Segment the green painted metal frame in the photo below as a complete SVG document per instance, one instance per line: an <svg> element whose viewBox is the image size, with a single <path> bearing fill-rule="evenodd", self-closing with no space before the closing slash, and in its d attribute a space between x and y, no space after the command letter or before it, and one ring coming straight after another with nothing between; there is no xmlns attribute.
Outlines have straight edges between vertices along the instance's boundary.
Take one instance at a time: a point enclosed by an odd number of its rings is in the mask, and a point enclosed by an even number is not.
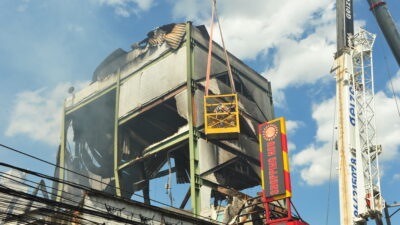
<svg viewBox="0 0 400 225"><path fill-rule="evenodd" d="M131 112L127 115L119 119L119 124L120 126L124 124L137 116L143 113L143 108L149 108L147 107L151 106L151 108L155 107L150 105L154 105L157 101L158 100L151 102L147 105L142 105L141 108L139 108ZM179 86L177 90L180 93L185 90L186 90L186 84L182 84L182 86ZM167 98L164 97L170 95L170 93L168 93L168 94L161 97L162 98L165 100L165 99L169 99L169 97ZM185 89L182 89L182 87L185 87ZM180 89L182 90L179 90Z"/></svg>
<svg viewBox="0 0 400 225"><path fill-rule="evenodd" d="M194 215L199 215L201 209L200 190L202 183L200 178L199 159L199 155L197 142L198 138L194 124L193 112L194 96L193 80L194 68L193 66L194 62L193 41L191 35L191 22L186 23L186 43L185 41L187 60L187 82L188 118L189 131L181 134L159 145L155 146L147 152L144 156L158 152L170 147L183 141L188 140L189 144L190 166L190 174L191 180L190 184L192 208ZM133 159L115 168L115 177L118 178L118 171L124 169L141 159ZM118 152L115 145L114 147L114 160L116 160L118 156ZM120 84L117 84L117 97L119 100L119 88ZM118 191L119 189L119 180L116 179L116 185ZM134 114L128 118L131 119L139 114ZM118 118L116 118L116 123L118 123ZM114 161L116 166L118 161ZM116 145L117 141L113 144Z"/></svg>
<svg viewBox="0 0 400 225"><path fill-rule="evenodd" d="M118 86L114 84L113 84L103 90L99 93L98 93L94 96L84 100L76 105L68 108L65 114L69 114L83 107L99 98L113 90ZM126 76L121 79L119 78L120 85L126 82L130 79L134 77L136 75L141 73L148 68L154 65L161 60L173 54L173 51L169 50L156 59L146 64L134 72ZM134 114L133 117L135 116Z"/></svg>
<svg viewBox="0 0 400 225"><path fill-rule="evenodd" d="M201 184L199 164L198 139L196 134L195 136L195 127L193 115L194 101L194 93L193 82L194 66L193 68L194 60L193 41L191 36L192 28L191 30L192 25L191 22L187 22L186 27L186 44L187 66L187 90L188 112L189 138L189 145L190 167L190 185L191 197L192 211L195 216L200 215L201 207L201 203L200 192Z"/></svg>
<svg viewBox="0 0 400 225"><path fill-rule="evenodd" d="M200 215L201 206L200 189L202 184L200 176L199 161L199 155L197 141L199 137L197 134L194 122L194 114L193 110L194 98L193 78L194 70L194 54L193 47L194 41L191 36L191 31L192 23L187 21L186 28L186 40L184 44L186 45L187 65L187 81L188 121L189 130L157 146L155 146L146 153L145 156L151 154L161 151L183 141L188 140L189 145L190 165L190 176L191 180L190 185L192 209L194 215ZM120 69L117 75L118 77L116 85L111 86L101 93L100 95L90 99L67 111L64 106L62 117L61 142L60 157L59 167L60 165L59 175L60 179L64 180L64 170L65 144L65 116L84 106L112 90L116 89L115 115L114 124L114 174L116 193L117 196L121 196L120 182L119 175L119 171L136 162L138 160L134 159L119 166L118 135L119 126L121 125L118 116L121 79L120 78ZM60 201L64 184L58 183L57 201ZM163 55L163 58L171 54L171 53Z"/></svg>
<svg viewBox="0 0 400 225"><path fill-rule="evenodd" d="M78 104L70 108L65 110L65 114L67 115L72 113L85 106L91 103L108 93L112 91L116 88L116 85L111 85L111 86L102 91L98 94L86 100L85 100Z"/></svg>
<svg viewBox="0 0 400 225"><path fill-rule="evenodd" d="M129 166L133 164L138 161L142 160L142 158L146 157L173 146L174 145L182 142L188 139L189 137L189 132L187 131L188 132L183 132L183 133L176 136L165 142L163 142L147 150L147 152L140 158L136 158L124 163L117 168L120 170Z"/></svg>
<svg viewBox="0 0 400 225"><path fill-rule="evenodd" d="M117 76L116 96L115 107L114 131L114 164L113 162L114 168L114 175L115 187L116 195L121 198L121 193L119 175L119 171L118 167L119 161L118 143L119 127L119 121L118 117L119 111L119 107L120 87L120 69L118 69Z"/></svg>
<svg viewBox="0 0 400 225"><path fill-rule="evenodd" d="M61 119L61 129L60 140L61 138L60 145L60 151L58 169L59 167L59 172L58 176L59 180L63 181L64 180L65 152L65 115L66 117L65 108L65 102L64 102ZM59 182L58 185L57 190L56 201L58 202L61 200L62 196L63 186L64 188L63 182Z"/></svg>

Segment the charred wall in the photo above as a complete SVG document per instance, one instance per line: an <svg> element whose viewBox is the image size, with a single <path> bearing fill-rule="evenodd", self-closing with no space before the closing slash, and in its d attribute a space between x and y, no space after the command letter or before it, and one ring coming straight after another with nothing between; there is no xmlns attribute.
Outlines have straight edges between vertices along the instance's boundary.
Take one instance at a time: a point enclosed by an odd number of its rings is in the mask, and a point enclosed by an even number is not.
<svg viewBox="0 0 400 225"><path fill-rule="evenodd" d="M105 59L95 71L93 84L68 98L65 104L65 142L61 144L61 151L65 151L65 167L83 174L90 178L83 178L61 170L64 179L110 193L116 193L115 186L120 186L122 197L131 198L134 193L141 191L144 203L151 203L151 191L162 191L164 187L152 186L153 181L159 179L167 179L167 191L173 204L173 193L180 202L175 202L173 206L190 209L187 203L193 194L190 188L195 179L200 191L201 211L206 216L212 204L210 199L227 194L218 194L218 187L239 190L260 185L258 154L257 125L274 118L271 87L269 82L234 56L230 54L232 68L239 98L241 134L234 140L219 140L207 141L204 132L203 98L205 86L205 75L208 40L204 27L190 26L190 34L182 33L182 24L174 36L168 36L174 28L169 27L169 32L156 29L153 34L143 41L135 44L131 51L117 50ZM212 94L230 93L222 47L215 44L213 51L212 73L210 83L210 90ZM194 159L198 169L194 172L199 178L194 179L190 176ZM74 192L73 188L64 185L64 192ZM175 40L181 39L172 45L168 42L168 38ZM189 156L193 150L198 156ZM194 141L194 147L190 147Z"/></svg>

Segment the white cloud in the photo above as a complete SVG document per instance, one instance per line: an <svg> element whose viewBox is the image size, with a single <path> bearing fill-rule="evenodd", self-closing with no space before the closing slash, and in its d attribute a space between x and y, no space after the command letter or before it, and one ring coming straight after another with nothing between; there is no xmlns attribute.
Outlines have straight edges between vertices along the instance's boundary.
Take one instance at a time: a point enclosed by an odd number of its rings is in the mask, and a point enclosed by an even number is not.
<svg viewBox="0 0 400 225"><path fill-rule="evenodd" d="M314 104L312 107L312 117L317 123L317 132L315 138L316 142L331 142L332 140L333 125L334 121L335 111L335 99L334 97L324 101L319 104Z"/></svg>
<svg viewBox="0 0 400 225"><path fill-rule="evenodd" d="M27 10L29 2L31 1L29 0L21 0L19 5L18 6L16 10L21 13L21 12L25 12Z"/></svg>
<svg viewBox="0 0 400 225"><path fill-rule="evenodd" d="M291 141L291 140L295 139L293 137L298 129L304 125L302 121L288 120L286 122L286 130L288 137L288 149L289 151L293 151L296 150L297 147L296 144Z"/></svg>
<svg viewBox="0 0 400 225"><path fill-rule="evenodd" d="M334 97L321 102L320 104L314 104L312 107L313 111L312 118L317 122L317 132L313 142L309 146L293 156L293 167L300 169L301 178L309 185L320 185L329 180L332 145L332 134L337 130L333 131L334 113ZM333 154L332 168L337 165L337 154L336 150ZM332 169L333 176L336 176L336 170Z"/></svg>
<svg viewBox="0 0 400 225"><path fill-rule="evenodd" d="M319 147L314 146L316 145L311 145L294 156L292 161L294 166L301 168L300 173L301 177L307 184L312 186L316 185L320 185L324 183L329 180L330 170L332 169L332 178L337 175L337 171L334 169L337 164L337 151L333 152L332 157L332 168L330 168L331 156L331 143L326 143Z"/></svg>
<svg viewBox="0 0 400 225"><path fill-rule="evenodd" d="M286 127L287 133L289 133L294 134L297 130L299 128L304 125L302 121L288 120L286 122Z"/></svg>
<svg viewBox="0 0 400 225"><path fill-rule="evenodd" d="M326 100L319 104L314 104L312 108L313 110L312 118L317 122L317 131L313 142L306 148L302 150L293 157L293 165L300 169L300 173L303 180L310 185L319 185L325 183L329 178L330 152L332 148L333 115L334 109L334 96L333 98ZM382 145L383 151L379 158L380 162L386 162L397 159L399 155L400 145L400 121L395 106L394 100L392 97L388 97L382 90L375 94L376 118L376 122L377 136L376 143ZM337 167L337 151L334 151L333 167ZM333 170L335 177L336 175L336 170ZM334 131L336 134L337 130Z"/></svg>
<svg viewBox="0 0 400 225"><path fill-rule="evenodd" d="M79 33L84 31L84 28L82 26L75 24L68 24L67 26L67 30L74 32Z"/></svg>
<svg viewBox="0 0 400 225"><path fill-rule="evenodd" d="M219 1L218 6L221 22L228 49L239 58L252 60L259 56L267 60L262 73L271 81L274 94L275 106L282 107L286 105L284 92L282 90L288 87L314 83L327 76L332 65L335 48L336 29L335 8L334 0L312 0L300 1L284 0L280 1L266 0L257 0L246 2L239 0L231 0L229 1ZM192 0L178 0L173 2L173 12L176 18L184 17L195 22L209 26L210 22L210 1ZM215 35L215 39L219 42L219 35Z"/></svg>
<svg viewBox="0 0 400 225"><path fill-rule="evenodd" d="M288 151L292 152L293 151L297 149L297 147L293 142L289 141L288 142Z"/></svg>
<svg viewBox="0 0 400 225"><path fill-rule="evenodd" d="M393 180L398 181L400 180L400 173L396 174L393 175Z"/></svg>
<svg viewBox="0 0 400 225"><path fill-rule="evenodd" d="M137 14L142 11L146 11L150 9L154 4L154 0L94 0L96 1L102 5L107 5L113 7L114 7L115 13L120 16L124 17L128 17L134 14L138 15Z"/></svg>
<svg viewBox="0 0 400 225"><path fill-rule="evenodd" d="M219 1L218 4L219 13L227 45L233 53L242 58L246 58L250 59L256 57L258 54L267 52L271 48L276 47L283 38L300 38L306 29L312 29L314 25L320 25L330 21L334 22L333 0L314 0L298 1L284 0L279 2L270 0L256 0L249 2L244 2L240 0L232 0L230 1ZM176 18L184 17L193 20L198 23L209 25L211 7L209 1L202 1L178 0L173 2L173 12Z"/></svg>
<svg viewBox="0 0 400 225"><path fill-rule="evenodd" d="M73 86L79 89L87 85L89 82L79 82L74 84L66 83L59 84L52 89L44 88L32 91L25 91L18 94L16 99L15 104L10 116L10 121L6 130L5 135L10 136L21 135L25 135L34 140L40 141L52 145L56 145L59 143L61 111L64 100L68 95L67 91L69 87Z"/></svg>
<svg viewBox="0 0 400 225"><path fill-rule="evenodd" d="M399 70L396 75L396 76L392 78L391 83L389 81L387 84L387 89L392 90L392 86L393 86L394 92L400 94L400 70Z"/></svg>
<svg viewBox="0 0 400 225"><path fill-rule="evenodd" d="M126 9L122 7L117 7L115 8L115 12L118 16L119 15L123 17L128 17L130 16L130 12Z"/></svg>
<svg viewBox="0 0 400 225"><path fill-rule="evenodd" d="M399 156L400 140L400 120L393 97L388 97L382 90L375 95L376 120L377 138L377 144L382 144L383 150L379 160L384 161L392 160Z"/></svg>
<svg viewBox="0 0 400 225"><path fill-rule="evenodd" d="M174 17L177 18L185 18L188 20L194 21L201 24L206 23L211 11L206 9L211 9L211 6L210 1L198 0L170 0L171 4L173 4L173 8L172 12Z"/></svg>
<svg viewBox="0 0 400 225"><path fill-rule="evenodd" d="M275 107L284 108L285 105L286 107L287 101L286 103L286 98L285 94L283 90L278 89L273 91L273 103Z"/></svg>
<svg viewBox="0 0 400 225"><path fill-rule="evenodd" d="M314 33L301 40L285 39L281 41L276 49L276 54L274 57L274 65L272 68L265 71L266 77L271 80L273 89L283 89L289 86L300 86L306 84L314 83L325 76L329 73L329 69L333 61L333 54L335 50L335 46L334 43L328 41L318 33Z"/></svg>

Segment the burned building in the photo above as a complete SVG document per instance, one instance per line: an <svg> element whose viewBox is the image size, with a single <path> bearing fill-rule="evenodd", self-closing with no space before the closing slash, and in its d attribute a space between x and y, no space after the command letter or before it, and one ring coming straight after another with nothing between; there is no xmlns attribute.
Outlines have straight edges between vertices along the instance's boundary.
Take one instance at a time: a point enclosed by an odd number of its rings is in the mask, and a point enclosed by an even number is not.
<svg viewBox="0 0 400 225"><path fill-rule="evenodd" d="M225 199L230 190L243 190L260 184L259 149L257 134L257 125L274 118L271 88L269 81L250 68L233 55L229 54L239 102L240 134L236 138L228 140L207 140L204 130L204 109L203 101L209 36L204 26L194 26L190 22L179 24L171 24L160 27L149 33L146 39L131 46L132 50L128 51L117 49L104 60L95 70L91 85L65 99L63 115L63 123L58 162L61 168L55 172L58 177L66 181L117 195L126 198L133 198L134 193L141 193L143 203L156 204L150 200L160 198L151 194L167 190L169 201L175 207L190 210L195 214L209 216L211 205L218 205L218 200ZM211 95L225 94L230 91L223 49L214 42L209 90ZM77 202L84 193L68 183L57 183L57 200L67 201L73 197ZM167 180L165 187L153 182L163 178ZM217 99L224 102L224 96Z"/></svg>

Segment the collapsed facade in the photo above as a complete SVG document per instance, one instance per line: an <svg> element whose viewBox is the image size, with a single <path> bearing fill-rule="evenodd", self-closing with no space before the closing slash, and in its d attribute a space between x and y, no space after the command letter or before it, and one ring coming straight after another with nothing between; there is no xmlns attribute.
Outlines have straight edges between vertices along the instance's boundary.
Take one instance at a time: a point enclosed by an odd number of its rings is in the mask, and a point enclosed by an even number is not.
<svg viewBox="0 0 400 225"><path fill-rule="evenodd" d="M156 195L164 190L156 180L162 179L166 180L166 189L172 206L192 211L195 215L214 216L220 201L232 197L232 193L252 187L260 185L259 149L257 131L257 127L260 123L274 119L274 114L270 82L229 53L235 84L239 98L240 123L241 131L237 139L227 140L208 140L204 132L204 116L203 101L209 36L204 26L194 26L189 22L180 24L171 24L160 27L149 33L146 39L132 45L132 51L117 49L102 62L94 72L92 82L89 86L67 98L64 105L63 122L60 147L58 155L58 164L62 167L54 172L58 178L126 198L136 198L138 192L142 196L139 200L147 204L159 204L151 200L160 197ZM211 95L224 94L230 91L223 50L218 44L214 43L209 90ZM57 200L69 202L79 202L84 195L82 190L66 183L55 183Z"/></svg>

